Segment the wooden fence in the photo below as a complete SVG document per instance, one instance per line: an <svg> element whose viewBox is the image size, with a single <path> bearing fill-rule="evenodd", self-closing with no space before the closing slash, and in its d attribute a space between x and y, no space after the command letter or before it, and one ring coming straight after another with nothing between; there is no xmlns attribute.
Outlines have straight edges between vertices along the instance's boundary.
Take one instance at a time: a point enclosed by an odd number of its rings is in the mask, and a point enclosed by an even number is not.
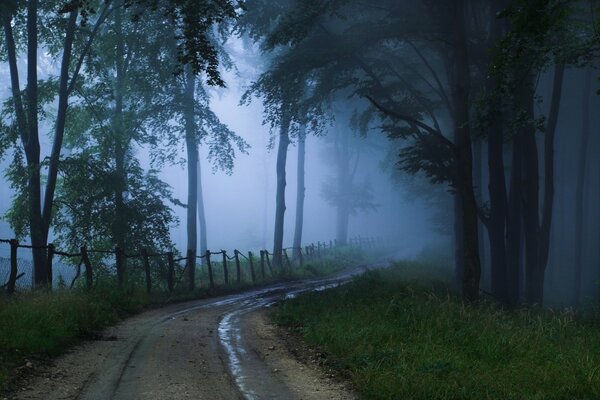
<svg viewBox="0 0 600 400"><path fill-rule="evenodd" d="M245 253L235 249L232 254L224 250L214 252L209 250L201 255L196 255L189 249L185 257L176 257L176 252L150 253L145 248L135 253L128 253L118 247L111 250L95 250L82 246L77 254L60 251L52 244L38 247L20 243L15 239L0 239L0 244L8 244L10 248L10 269L7 282L0 287L10 294L15 293L17 281L25 276L25 272L19 271L18 260L18 248L30 249L42 248L46 251L48 278L51 288L53 280L53 263L56 257L61 257L79 260L70 287L74 286L77 281L82 278L87 289L92 289L97 281L95 277L97 270L92 264L90 256L96 254L114 258L114 273L119 286L125 286L127 272L132 272L128 265L128 260L136 260L142 267L135 270L149 294L155 285L154 279L162 277L164 287L170 292L182 283L183 278L187 275L188 290L194 290L196 286L196 273L198 269L203 275L199 281L205 281L210 288L217 286L217 277L225 285L240 284L244 281L251 281L254 285L259 279L264 280L269 276L274 276L277 272L271 262L273 254L266 250L260 250L257 257L251 250ZM327 242L317 242L298 248L289 247L282 250L283 268L291 269L295 266L301 266L306 262L322 258L332 253L338 246L337 241L331 240ZM348 246L363 248L374 248L382 244L382 239L356 237L348 240ZM152 258L167 268L164 275L158 274L151 266ZM197 260L202 260L207 269L197 266ZM184 268L180 266L184 261ZM291 258L288 252L292 252Z"/></svg>

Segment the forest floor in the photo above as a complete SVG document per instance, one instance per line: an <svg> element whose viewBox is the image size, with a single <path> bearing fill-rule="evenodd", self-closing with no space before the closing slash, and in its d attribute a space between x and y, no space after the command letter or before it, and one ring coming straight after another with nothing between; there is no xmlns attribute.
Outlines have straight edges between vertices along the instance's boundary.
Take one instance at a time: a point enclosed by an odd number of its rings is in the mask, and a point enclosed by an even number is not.
<svg viewBox="0 0 600 400"><path fill-rule="evenodd" d="M74 346L69 352L49 362L30 361L23 367L29 369L6 398L15 399L185 399L355 399L355 394L347 385L319 368L318 355L303 348L298 337L270 323L265 314L265 308L305 291L335 286L366 270L365 265L328 279L315 279L281 283L237 294L173 305L139 314L103 331L94 338ZM389 265L387 261L368 267L381 267Z"/></svg>

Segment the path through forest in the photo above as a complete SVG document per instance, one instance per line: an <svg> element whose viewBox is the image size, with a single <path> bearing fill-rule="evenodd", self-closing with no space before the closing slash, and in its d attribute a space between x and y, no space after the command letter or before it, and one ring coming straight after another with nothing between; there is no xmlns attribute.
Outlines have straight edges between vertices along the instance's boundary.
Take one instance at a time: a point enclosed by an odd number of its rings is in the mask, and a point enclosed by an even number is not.
<svg viewBox="0 0 600 400"><path fill-rule="evenodd" d="M268 287L218 298L188 302L145 312L108 329L95 340L82 343L46 367L34 367L34 377L10 398L19 399L79 399L83 400L118 399L350 399L357 398L346 385L328 376L312 364L300 362L289 352L285 341L266 317L264 309L286 298L308 290L322 290L345 282L369 268L381 268L389 265L389 258L376 263L356 267L339 274L333 278L307 280L275 284Z"/></svg>

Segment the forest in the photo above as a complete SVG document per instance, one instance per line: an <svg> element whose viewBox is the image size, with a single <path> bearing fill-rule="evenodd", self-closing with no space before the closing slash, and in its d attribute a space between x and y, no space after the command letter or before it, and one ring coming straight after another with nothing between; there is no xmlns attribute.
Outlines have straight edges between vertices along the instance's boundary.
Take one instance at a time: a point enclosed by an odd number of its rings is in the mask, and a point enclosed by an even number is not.
<svg viewBox="0 0 600 400"><path fill-rule="evenodd" d="M21 296L61 295L68 284L117 313L101 323L87 321L64 341L35 343L27 352L54 354L85 332L108 326L151 299L135 303L133 281L173 302L173 288L183 281L179 301L248 289L246 283L265 285L300 276L364 265L378 266L377 257L395 251L393 258L408 272L423 259L442 270L463 311L447 309L479 324L498 312L540 312L541 317L524 317L523 340L529 340L529 321L548 321L550 333L569 329L575 315L596 321L600 297L600 154L600 23L599 0L22 0L0 0L0 90L0 319ZM285 304L276 314L279 323L307 327L306 337L322 347L330 331L321 334L313 313L327 302L341 310L354 306L350 319L361 315L360 295L380 301L386 316L407 288L393 285L396 272L370 273L347 290L357 295L347 300L342 291ZM230 300L247 306L220 316L216 330L230 365L244 365L233 331L249 323L239 315L277 303L268 288ZM545 397L532 386L531 397L504 388L482 395L460 395L422 394L436 384L426 383L417 398L598 398L600 389L597 366L584 372L586 384L565 384L555 397ZM337 279L290 284L290 299L302 291L327 289L351 279L349 274ZM243 398L263 398L239 368L230 373ZM453 362L427 360L415 372L451 376ZM0 329L0 350L19 352L18 334ZM412 298L403 326L433 311ZM365 398L398 398L398 391L383 396L383 383L365 389L354 379ZM23 362L22 356L0 355L0 391L7 363ZM515 344L506 325L499 325L495 339ZM117 385L111 398L137 398L129 390ZM206 306L170 311L173 320ZM588 324L566 342L591 336ZM100 287L116 283L121 293L113 296ZM405 385L401 396L413 396L412 381ZM568 312L556 321L543 312ZM218 281L231 286L214 291L218 264ZM576 343L571 347L593 349L596 345ZM79 310L75 299L64 309ZM337 347L361 349L355 342ZM495 324L471 328L482 332ZM382 289L371 293L369 283ZM222 393L212 398L234 398Z"/></svg>
<svg viewBox="0 0 600 400"><path fill-rule="evenodd" d="M204 162L231 174L237 156L253 151L244 137L230 129L210 107L215 88L226 88L223 74L241 64L236 76L246 81L239 104L260 103L267 146L276 156L276 182L272 254L276 265L282 264L286 182L296 185L295 218L292 248L302 247L305 140L312 135L326 140L334 174L322 187L321 198L335 208L337 242L346 243L350 216L377 208L369 177L358 178L360 150L379 142L378 154L369 157L370 164L383 164L377 173L388 176L388 186L399 186L435 211L433 218L451 244L456 279L466 301L478 300L481 289L508 306L543 303L549 289L561 304L577 306L584 300L599 297L598 243L600 217L595 206L599 194L596 106L598 33L595 18L598 5L593 1L423 1L383 1L367 4L357 1L147 1L11 1L2 2L2 68L7 83L1 122L1 149L5 162L4 179L13 197L4 217L17 238L31 241L34 285L47 286L47 246L50 240L69 253L84 245L93 248L143 248L160 252L173 246L170 230L178 221L172 208L185 206L186 245L181 254L204 254L207 249L206 212L217 215L220 210L205 210L200 170ZM179 163L187 172L187 198L178 200L160 170ZM286 171L286 160L293 145L297 150L297 177Z"/></svg>

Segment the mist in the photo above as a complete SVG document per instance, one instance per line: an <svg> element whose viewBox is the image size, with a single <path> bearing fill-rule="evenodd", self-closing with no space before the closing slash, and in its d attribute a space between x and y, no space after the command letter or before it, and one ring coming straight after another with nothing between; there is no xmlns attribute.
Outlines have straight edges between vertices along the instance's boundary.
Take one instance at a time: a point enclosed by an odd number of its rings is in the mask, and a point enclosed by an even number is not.
<svg viewBox="0 0 600 400"><path fill-rule="evenodd" d="M22 9L15 9L11 22L16 30L17 54L11 55L8 29L3 39L0 69L3 128L0 237L44 247L51 242L70 252L84 245L107 247L146 247L200 255L209 250L270 250L278 257L282 250L316 242L347 244L352 237L371 237L393 242L404 258L433 256L455 275L456 286L471 301L486 293L508 305L542 302L552 306L576 304L600 297L597 242L600 235L598 145L598 80L593 20L573 28L584 2L573 2L567 17L544 29L546 53L538 53L540 36L524 28L517 32L516 14L502 14L498 4L465 5L477 18L464 17L464 38L451 43L441 40L453 29L443 15L446 6L441 3L432 8L407 2L382 2L378 7L349 2L308 22L294 19L294 11L311 9L292 0L275 4L254 0L242 7L230 3L207 29L163 24L160 9L148 10L142 5L131 5L106 18L108 3L90 13L70 14L77 21L68 33L61 32L68 13L49 8L39 12L56 36L43 32L34 58L23 40ZM21 120L11 80L18 75L26 95L31 60L36 59L40 154L33 156L15 133L27 128ZM298 228L298 150L302 141L305 148L303 217ZM578 28L580 53L569 53L559 38ZM32 260L39 272L43 270L43 252L20 252L20 257ZM423 17L435 40L410 22ZM82 168L90 168L88 188L78 187L76 179L86 179ZM407 25L391 34L383 25L403 22ZM41 176L34 179L25 175L26 167L40 169ZM57 38L70 34L75 45L68 48ZM97 37L89 38L84 24L98 27ZM38 186L41 197L32 207L31 189ZM71 58L66 74L60 67L67 53ZM0 246L0 257L9 258L9 246ZM512 42L508 32L523 36L524 42ZM39 219L26 207L44 209ZM64 136L56 153L51 152L58 136ZM205 48L194 47L196 39L203 38ZM496 56L498 48L515 58ZM176 33L188 28L188 37Z"/></svg>

